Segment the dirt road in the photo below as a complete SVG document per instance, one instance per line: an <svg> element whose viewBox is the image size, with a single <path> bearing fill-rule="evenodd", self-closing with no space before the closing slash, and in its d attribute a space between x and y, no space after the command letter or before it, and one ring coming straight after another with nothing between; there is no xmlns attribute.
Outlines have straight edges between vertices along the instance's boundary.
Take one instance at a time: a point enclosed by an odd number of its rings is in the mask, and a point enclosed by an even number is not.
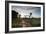
<svg viewBox="0 0 46 34"><path fill-rule="evenodd" d="M28 22L24 20L22 20L21 23L22 27L31 27L31 24Z"/></svg>

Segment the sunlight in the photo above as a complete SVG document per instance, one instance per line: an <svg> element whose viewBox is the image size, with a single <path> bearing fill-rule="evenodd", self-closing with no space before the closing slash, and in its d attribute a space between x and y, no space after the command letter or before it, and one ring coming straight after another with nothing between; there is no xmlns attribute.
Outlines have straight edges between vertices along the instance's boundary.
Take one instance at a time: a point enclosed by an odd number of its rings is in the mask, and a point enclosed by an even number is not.
<svg viewBox="0 0 46 34"><path fill-rule="evenodd" d="M25 17L23 16L25 15L21 15L21 18Z"/></svg>

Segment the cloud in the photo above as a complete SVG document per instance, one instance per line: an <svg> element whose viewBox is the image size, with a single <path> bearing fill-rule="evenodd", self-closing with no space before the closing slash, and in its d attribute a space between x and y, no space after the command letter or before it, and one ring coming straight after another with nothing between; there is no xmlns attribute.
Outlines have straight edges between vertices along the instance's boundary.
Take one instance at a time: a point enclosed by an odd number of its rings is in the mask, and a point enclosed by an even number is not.
<svg viewBox="0 0 46 34"><path fill-rule="evenodd" d="M12 6L12 10L14 10L20 14L24 17L24 15L30 15L30 13L32 13L32 17L40 17L41 15L41 8L40 7L36 7L26 6Z"/></svg>

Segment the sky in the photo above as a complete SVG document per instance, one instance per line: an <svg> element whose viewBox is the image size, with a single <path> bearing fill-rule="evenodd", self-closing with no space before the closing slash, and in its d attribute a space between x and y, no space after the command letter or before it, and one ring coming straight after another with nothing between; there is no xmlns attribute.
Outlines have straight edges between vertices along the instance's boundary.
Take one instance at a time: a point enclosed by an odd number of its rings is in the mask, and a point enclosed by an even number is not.
<svg viewBox="0 0 46 34"><path fill-rule="evenodd" d="M20 14L21 14L21 17L25 17L24 15L29 15L27 16L26 17L29 17L30 13L32 13L31 17L37 17L35 18L40 17L41 17L41 8L40 7L36 7L28 6L12 6L12 10L14 10Z"/></svg>

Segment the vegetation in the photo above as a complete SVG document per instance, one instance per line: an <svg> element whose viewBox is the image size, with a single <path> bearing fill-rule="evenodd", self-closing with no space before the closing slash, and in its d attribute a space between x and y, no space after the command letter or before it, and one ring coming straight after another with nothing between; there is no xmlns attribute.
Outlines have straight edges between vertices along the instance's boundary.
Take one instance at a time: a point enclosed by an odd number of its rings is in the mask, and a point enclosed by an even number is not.
<svg viewBox="0 0 46 34"><path fill-rule="evenodd" d="M21 21L24 19L24 21L28 22L31 27L40 27L41 21L40 20L42 19L38 18L34 18L28 19L30 18L25 18L21 19L23 18L19 19L21 18L17 18L13 20L12 26L13 28L16 27L22 27Z"/></svg>
<svg viewBox="0 0 46 34"><path fill-rule="evenodd" d="M12 28L16 28L16 27L40 27L40 24L41 24L41 18L30 18L32 14L31 12L29 18L27 18L25 17L25 18L21 18L21 15L20 14L18 15L18 12L15 11L12 11ZM24 25L26 25L24 26ZM17 17L18 16L18 17Z"/></svg>
<svg viewBox="0 0 46 34"><path fill-rule="evenodd" d="M39 27L41 23L41 19L39 18L32 18L32 27Z"/></svg>

